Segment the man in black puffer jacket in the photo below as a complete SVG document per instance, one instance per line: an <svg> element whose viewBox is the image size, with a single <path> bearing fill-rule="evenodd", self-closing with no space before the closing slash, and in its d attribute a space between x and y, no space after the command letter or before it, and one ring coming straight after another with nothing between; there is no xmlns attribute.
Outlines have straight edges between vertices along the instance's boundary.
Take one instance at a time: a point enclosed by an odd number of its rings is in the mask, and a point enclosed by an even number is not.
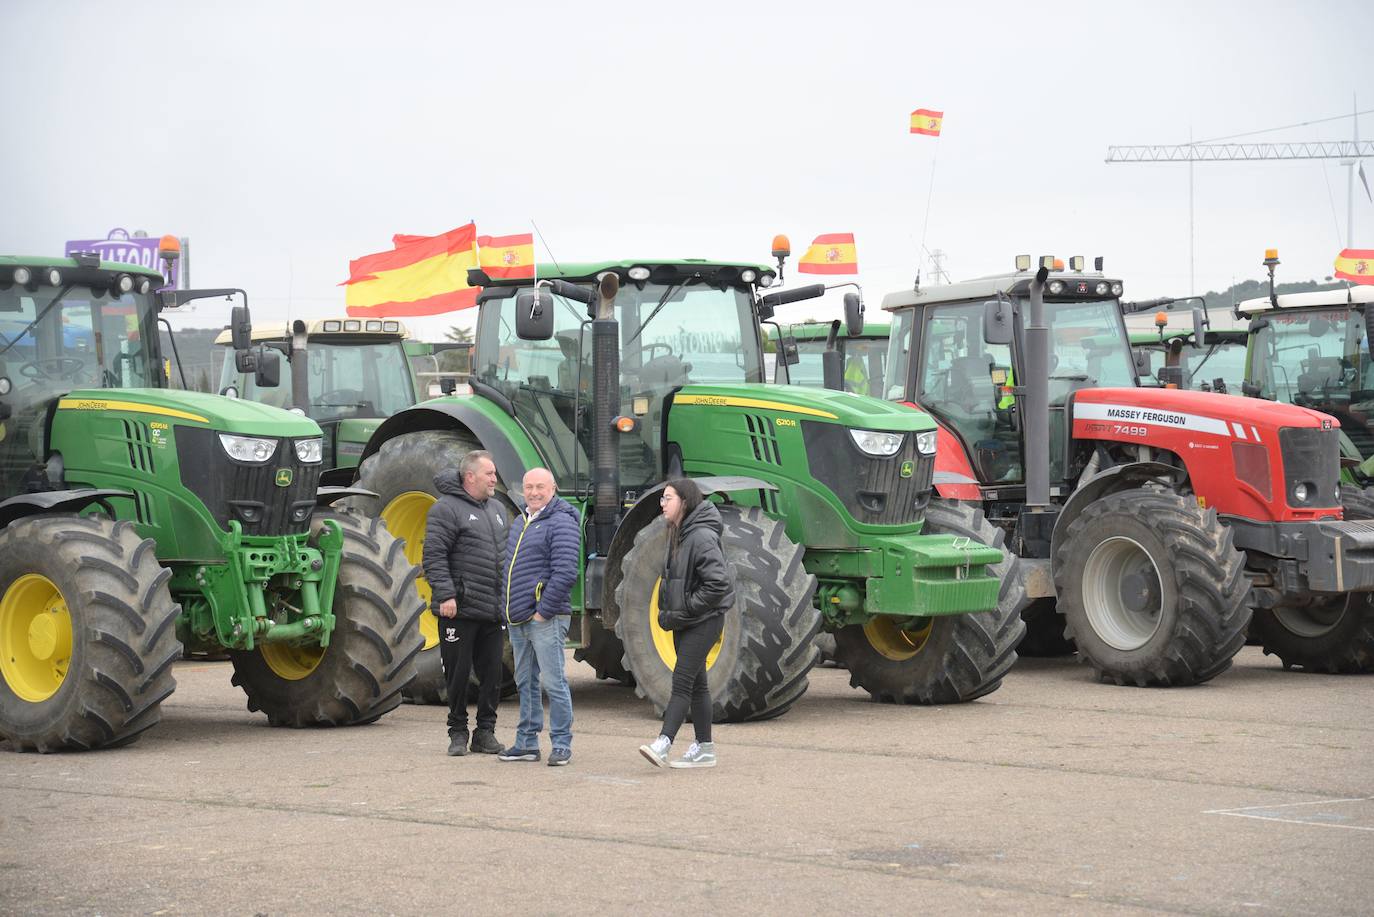
<svg viewBox="0 0 1374 917"><path fill-rule="evenodd" d="M451 756L465 755L468 749L467 684L475 664L479 683L476 722L470 749L475 752L497 754L505 750L494 735L502 679L503 631L502 592L508 520L495 495L498 478L490 452L475 450L464 456L459 469L436 474L433 483L442 496L428 511L422 567L431 588L431 608L439 620L440 654L444 669L449 708L447 723Z"/></svg>

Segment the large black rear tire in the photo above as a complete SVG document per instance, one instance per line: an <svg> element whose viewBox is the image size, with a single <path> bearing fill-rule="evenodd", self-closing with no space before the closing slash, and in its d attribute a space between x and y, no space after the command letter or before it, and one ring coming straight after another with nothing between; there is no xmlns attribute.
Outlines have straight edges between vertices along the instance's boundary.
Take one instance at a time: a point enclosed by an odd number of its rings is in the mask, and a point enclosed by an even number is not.
<svg viewBox="0 0 1374 917"><path fill-rule="evenodd" d="M708 679L713 702L713 720L721 722L767 719L784 713L808 689L807 675L819 656L813 642L823 620L813 601L817 580L802 567L803 548L786 537L783 524L756 509L721 505L722 541L727 562L736 574L734 607L726 614L722 638L714 657L708 659ZM614 629L624 647L623 666L634 676L637 694L648 699L661 716L671 695L672 664L675 659L671 635L657 626L657 588L666 556L668 532L665 520L660 515L638 532L622 563L623 578L614 595L620 612Z"/></svg>
<svg viewBox="0 0 1374 917"><path fill-rule="evenodd" d="M160 704L176 687L171 671L182 650L173 624L180 611L166 587L172 573L157 562L153 540L140 538L129 521L52 514L20 520L0 530L0 707L0 734L15 750L47 752L112 747L130 743L160 720Z"/></svg>
<svg viewBox="0 0 1374 917"><path fill-rule="evenodd" d="M377 506L369 511L381 518L392 535L404 542L406 559L417 566L421 563L427 511L440 496L433 482L434 475L444 470L457 469L467 453L483 448L476 439L465 433L443 430L430 430L401 435L388 440L360 465L358 486L378 494ZM405 701L418 704L447 704L447 691L440 657L437 619L429 608L431 589L422 572L415 581L417 592L426 607L417 624L423 639L423 648L416 661L416 678L402 691ZM504 650L502 698L511 697L516 693L512 650L507 639ZM515 512L508 499L502 494L498 494L511 520ZM476 684L474 679L469 700L475 700Z"/></svg>
<svg viewBox="0 0 1374 917"><path fill-rule="evenodd" d="M1015 649L1025 633L1020 609L1025 603L1025 586L1018 574L1016 556L1004 551L1003 560L987 569L1001 581L997 608L982 612L917 619L881 616L863 625L846 626L836 633L837 660L851 671L850 685L867 690L875 701L911 704L947 704L971 701L995 691L1017 658ZM980 509L964 504L933 499L927 511L925 534L954 534L1001 549L1006 533L987 521Z"/></svg>
<svg viewBox="0 0 1374 917"><path fill-rule="evenodd" d="M403 688L415 675L414 661L422 646L417 622L423 607L413 583L419 570L405 558L402 546L377 519L334 510L317 510L312 521L312 543L317 540L327 519L339 523L345 539L332 608L336 622L327 648L264 644L251 651L232 651L233 683L246 691L248 710L265 712L271 725L293 727L358 725L372 722L399 705Z"/></svg>
<svg viewBox="0 0 1374 917"><path fill-rule="evenodd" d="M1261 645L1265 654L1277 656L1285 669L1298 668L1312 672L1335 674L1356 674L1374 672L1374 593L1365 592L1336 596L1319 596L1309 603L1256 610L1250 626L1250 636ZM1374 491L1342 484L1341 500L1346 520L1374 520Z"/></svg>
<svg viewBox="0 0 1374 917"><path fill-rule="evenodd" d="M1234 547L1232 531L1220 523L1214 510L1201 508L1194 497L1151 488L1112 493L1089 505L1070 525L1054 559L1058 607L1065 617L1067 637L1077 642L1078 658L1092 666L1101 681L1140 686L1179 686L1201 684L1226 670L1243 644L1250 617L1248 580L1244 576L1244 556Z"/></svg>

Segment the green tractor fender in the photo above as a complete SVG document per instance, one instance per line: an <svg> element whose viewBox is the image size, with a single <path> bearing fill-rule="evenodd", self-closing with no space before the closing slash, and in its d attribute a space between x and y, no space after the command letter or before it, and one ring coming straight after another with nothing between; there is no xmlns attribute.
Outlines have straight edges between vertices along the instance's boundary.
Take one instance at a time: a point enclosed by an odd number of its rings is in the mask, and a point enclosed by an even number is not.
<svg viewBox="0 0 1374 917"><path fill-rule="evenodd" d="M601 624L608 629L613 629L620 612L614 597L622 577L622 561L634 544L636 533L661 513L659 497L667 482L663 482L644 492L624 516L617 528L607 557L589 559L586 572L585 601L588 609L599 608L601 612ZM775 484L747 476L705 476L692 478L705 495L741 491L778 490Z"/></svg>
<svg viewBox="0 0 1374 917"><path fill-rule="evenodd" d="M100 503L110 517L114 518L115 514L106 501L110 497L132 497L128 491L105 488L59 491L50 491L17 495L0 502L0 529L27 516L66 512L77 512L92 503Z"/></svg>
<svg viewBox="0 0 1374 917"><path fill-rule="evenodd" d="M1110 494L1121 491L1138 489L1145 482L1163 482L1175 486L1180 483L1186 473L1184 469L1157 462L1137 462L1113 467L1100 473L1076 490L1062 508L1055 523L1051 540L1051 557L1055 557L1071 524L1089 505Z"/></svg>

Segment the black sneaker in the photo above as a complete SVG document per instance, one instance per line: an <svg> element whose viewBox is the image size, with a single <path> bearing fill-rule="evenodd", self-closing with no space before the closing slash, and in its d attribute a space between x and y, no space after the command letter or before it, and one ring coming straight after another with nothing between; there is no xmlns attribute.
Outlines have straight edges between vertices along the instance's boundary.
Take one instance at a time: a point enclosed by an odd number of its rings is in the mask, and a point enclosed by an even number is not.
<svg viewBox="0 0 1374 917"><path fill-rule="evenodd" d="M465 756L468 752L469 733L465 728L464 730L455 730L449 732L450 742L447 752L448 756Z"/></svg>
<svg viewBox="0 0 1374 917"><path fill-rule="evenodd" d="M554 748L551 753L548 762L548 767L565 766L571 763L571 753L569 749L559 748Z"/></svg>
<svg viewBox="0 0 1374 917"><path fill-rule="evenodd" d="M530 749L510 748L498 754L498 760L512 762L518 761L527 762L538 762L542 756L538 748Z"/></svg>
<svg viewBox="0 0 1374 917"><path fill-rule="evenodd" d="M472 752L487 754L499 754L506 748L496 738L492 730L479 728L473 734L470 746Z"/></svg>

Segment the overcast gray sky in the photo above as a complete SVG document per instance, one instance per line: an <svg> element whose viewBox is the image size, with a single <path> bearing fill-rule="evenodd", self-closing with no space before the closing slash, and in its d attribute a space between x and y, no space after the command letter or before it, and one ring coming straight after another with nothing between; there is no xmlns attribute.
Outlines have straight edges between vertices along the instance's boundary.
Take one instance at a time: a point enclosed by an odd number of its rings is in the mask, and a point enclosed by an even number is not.
<svg viewBox="0 0 1374 917"><path fill-rule="evenodd" d="M0 252L60 255L65 239L102 237L114 226L190 237L194 285L245 287L256 319L341 313L348 259L390 247L392 233L438 234L472 219L491 235L525 231L534 219L558 260L640 257L708 257L766 260L773 233L789 233L798 256L818 233L854 232L867 301L911 283L934 168L926 248L944 250L954 280L1009 268L1016 253L1101 256L1132 298L1189 293L1188 166L1104 164L1108 145L1197 141L1338 116L1374 104L1367 36L1374 33L1374 5L1367 2L941 3L769 3L229 2L125 3L0 0L0 84L5 114ZM1285 280L1326 276L1345 239L1347 171L1332 161L1195 165L1196 292L1259 275L1264 248L1278 246ZM1348 119L1255 136L1252 140L1350 139ZM908 113L919 106L946 112L939 140L908 135ZM1357 190L1355 246L1374 248L1374 206ZM221 324L226 311L212 304L175 320L182 327ZM790 307L794 318L828 313L829 302ZM413 323L429 334L470 315ZM1374 138L1373 114L1360 119L1362 136Z"/></svg>

